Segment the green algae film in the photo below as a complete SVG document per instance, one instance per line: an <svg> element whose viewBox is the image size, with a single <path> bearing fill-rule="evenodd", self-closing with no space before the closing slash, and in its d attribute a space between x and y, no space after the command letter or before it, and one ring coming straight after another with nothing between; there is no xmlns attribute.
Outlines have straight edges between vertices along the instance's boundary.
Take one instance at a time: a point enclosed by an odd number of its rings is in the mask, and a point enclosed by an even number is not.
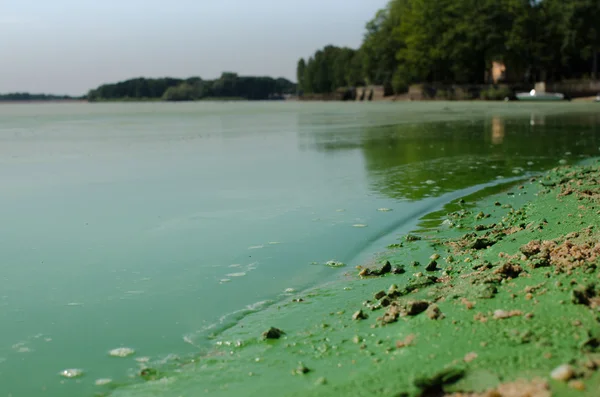
<svg viewBox="0 0 600 397"><path fill-rule="evenodd" d="M451 214L448 219L461 219L461 227L422 234L388 256L390 263L409 265L409 259L425 263L433 257L442 263L430 285L420 282L421 288L398 291L426 277L424 265L413 267L405 274L356 279L300 294L301 300L289 301L243 319L238 326L222 334L212 353L182 368L180 374L165 374L164 383L143 384L115 395L174 395L185 390L212 395L256 395L260 394L328 396L337 395L419 395L430 392L452 393L457 392L480 393L491 390L506 390L511 382L524 382L516 388L530 387L556 395L597 395L600 385L596 368L600 361L596 350L600 345L596 297L598 280L596 246L600 204L594 195L600 194L598 166L568 168L553 172L541 180L564 181L549 190L537 181L509 187L505 191ZM399 317L384 325L381 321L386 307L374 310L368 308L387 294L394 297L400 308L408 302L425 301L438 310ZM493 233L501 229L500 238L488 248L471 247L468 242ZM259 338L268 323L286 331L280 339L266 341ZM550 373L564 364L574 368L568 379L553 380ZM545 255L538 241L554 246ZM494 226L484 230L477 227L483 219ZM538 267L535 261L546 256L549 262ZM168 384L169 375L178 381ZM352 316L359 309L364 315ZM565 243L571 250L564 252Z"/></svg>
<svg viewBox="0 0 600 397"><path fill-rule="evenodd" d="M563 161L572 163L597 154L600 146L597 109L581 104L528 105L441 103L401 104L208 104L124 104L4 105L0 110L1 197L0 216L7 227L0 231L3 257L0 281L0 322L2 326L0 353L0 395L78 396L105 392L142 379L164 385L165 394L178 389L179 375L170 371L215 345L213 339L244 317L283 300L294 299L289 289L300 291L350 273L355 265L372 262L373 253L402 243L423 267L414 270L409 263L397 284L414 273L426 273L430 252L423 260L406 240L395 240L394 231L408 232L422 215L477 189L548 169ZM296 360L286 372L299 372L308 378L320 373L309 360ZM132 349L136 354L115 358L106 352L114 349ZM315 383L336 387L335 380L320 374ZM330 260L347 266L332 268L324 264ZM379 315L368 313L370 322Z"/></svg>

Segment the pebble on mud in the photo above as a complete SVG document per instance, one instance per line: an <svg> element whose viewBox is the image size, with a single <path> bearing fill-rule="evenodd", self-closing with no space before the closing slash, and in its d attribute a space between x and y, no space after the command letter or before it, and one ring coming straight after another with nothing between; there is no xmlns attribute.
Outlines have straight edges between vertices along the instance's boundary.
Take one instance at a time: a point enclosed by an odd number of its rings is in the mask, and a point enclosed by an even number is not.
<svg viewBox="0 0 600 397"><path fill-rule="evenodd" d="M384 297L385 295L386 297L386 292L382 290L382 291L377 292L374 296L375 299L378 300Z"/></svg>
<svg viewBox="0 0 600 397"><path fill-rule="evenodd" d="M262 333L263 340L264 339L278 339L283 335L286 333L278 328L272 327L268 330Z"/></svg>
<svg viewBox="0 0 600 397"><path fill-rule="evenodd" d="M363 320L368 318L368 314L367 316L361 309L353 314L352 317L353 320Z"/></svg>
<svg viewBox="0 0 600 397"><path fill-rule="evenodd" d="M574 377L575 373L573 368L571 366L567 364L563 364L556 368L550 373L550 377L555 380L562 381L566 382L567 381Z"/></svg>

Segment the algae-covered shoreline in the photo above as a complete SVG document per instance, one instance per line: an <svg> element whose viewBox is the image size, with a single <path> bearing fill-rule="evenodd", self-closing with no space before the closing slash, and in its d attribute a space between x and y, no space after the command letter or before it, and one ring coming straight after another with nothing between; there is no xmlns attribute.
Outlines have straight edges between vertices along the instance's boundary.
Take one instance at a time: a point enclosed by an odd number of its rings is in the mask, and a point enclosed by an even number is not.
<svg viewBox="0 0 600 397"><path fill-rule="evenodd" d="M306 395L317 396L350 395L384 395L395 396L442 395L535 396L598 395L600 391L599 356L600 332L596 305L600 304L597 265L600 248L597 228L600 220L600 166L593 164L561 167L541 176L508 187L501 193L476 201L469 196L449 204L442 212L428 216L428 225L437 216L439 224L403 237L382 256L382 266L348 272L347 279L295 295L287 301L246 317L216 338L214 349L191 362L156 369L147 367L140 372L145 382L113 390L115 396L228 395Z"/></svg>

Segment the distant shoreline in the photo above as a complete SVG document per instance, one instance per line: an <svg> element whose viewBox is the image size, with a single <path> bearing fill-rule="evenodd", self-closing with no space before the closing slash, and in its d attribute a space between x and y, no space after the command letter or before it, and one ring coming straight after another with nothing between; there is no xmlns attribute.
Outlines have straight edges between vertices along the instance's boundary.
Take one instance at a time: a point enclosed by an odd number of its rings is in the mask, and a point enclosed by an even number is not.
<svg viewBox="0 0 600 397"><path fill-rule="evenodd" d="M89 102L87 100L77 99L57 99L53 100L0 100L0 105L5 104L22 104L43 103L85 103Z"/></svg>

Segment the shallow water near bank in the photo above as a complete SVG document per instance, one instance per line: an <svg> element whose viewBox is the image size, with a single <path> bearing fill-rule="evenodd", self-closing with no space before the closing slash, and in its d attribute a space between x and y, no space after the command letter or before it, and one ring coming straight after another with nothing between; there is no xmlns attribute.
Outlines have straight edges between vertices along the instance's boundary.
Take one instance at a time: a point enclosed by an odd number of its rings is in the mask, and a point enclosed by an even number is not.
<svg viewBox="0 0 600 397"><path fill-rule="evenodd" d="M0 158L2 239L0 289L0 395L82 396L105 390L108 380L126 384L146 357L154 363L197 354L213 342L208 338L249 314L298 291L342 276L350 267L370 260L394 238L394 232L415 226L418 219L458 193L542 171L563 162L572 163L597 154L600 143L600 117L594 104L433 103L381 104L226 103L172 104L149 103L145 104L66 104L4 105L0 107ZM83 375L69 378L59 376L66 369L81 369ZM123 356L109 354L119 348L133 349ZM339 268L324 265L331 260L347 264Z"/></svg>

